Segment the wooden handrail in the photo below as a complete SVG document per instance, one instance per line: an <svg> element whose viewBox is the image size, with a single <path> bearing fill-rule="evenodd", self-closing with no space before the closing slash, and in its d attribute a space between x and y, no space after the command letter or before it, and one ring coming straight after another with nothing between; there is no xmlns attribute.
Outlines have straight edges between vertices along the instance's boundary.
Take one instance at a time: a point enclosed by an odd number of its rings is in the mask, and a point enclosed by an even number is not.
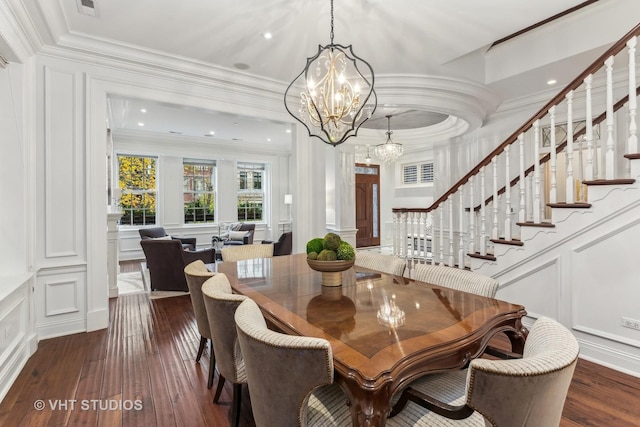
<svg viewBox="0 0 640 427"><path fill-rule="evenodd" d="M578 76L554 97L549 101L536 113L498 146L472 169L460 179L446 192L427 208L428 212L434 210L450 196L453 194L474 175L478 174L481 168L491 163L492 158L498 155L504 150L506 146L513 144L517 139L518 135L525 132L531 128L535 122L545 116L551 107L561 102L569 92L579 87L583 82L585 78L602 67L605 60L610 57L614 56L624 49L628 40L632 37L640 35L640 23L631 30L599 57Z"/></svg>

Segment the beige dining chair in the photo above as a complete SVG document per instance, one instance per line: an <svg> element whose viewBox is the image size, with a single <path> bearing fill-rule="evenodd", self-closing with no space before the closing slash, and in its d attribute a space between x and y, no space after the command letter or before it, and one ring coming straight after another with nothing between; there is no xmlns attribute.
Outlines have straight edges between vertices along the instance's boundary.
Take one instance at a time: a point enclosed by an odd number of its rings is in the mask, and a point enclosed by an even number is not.
<svg viewBox="0 0 640 427"><path fill-rule="evenodd" d="M274 246L273 245L253 244L224 247L221 250L221 254L223 262L229 262L260 258L272 258Z"/></svg>
<svg viewBox="0 0 640 427"><path fill-rule="evenodd" d="M329 342L325 339L282 334L268 329L264 318L257 304L253 300L249 299L242 302L236 311L235 316L238 338L244 359L254 418L257 427L286 426L351 426L351 417L346 397L338 385L333 382L334 369L332 351Z"/></svg>
<svg viewBox="0 0 640 427"><path fill-rule="evenodd" d="M558 426L579 353L579 344L571 332L557 321L543 317L535 322L526 340L522 358L507 360L473 359L467 370L425 376L415 381L402 392L386 424L390 427L421 426L447 426L544 427Z"/></svg>
<svg viewBox="0 0 640 427"><path fill-rule="evenodd" d="M237 427L239 423L242 391L242 384L247 384L245 369L245 365L237 338L234 317L236 309L240 303L249 298L243 295L233 294L232 289L227 277L224 273L219 273L206 280L202 286L202 291L209 325L212 335L213 346L217 357L217 363L220 376L214 397L213 402L217 404L224 385L225 379L231 381L233 385L231 416L231 427Z"/></svg>
<svg viewBox="0 0 640 427"><path fill-rule="evenodd" d="M390 255L363 251L356 251L355 261L354 265L377 271L398 276L403 276L406 266L406 261L394 255Z"/></svg>
<svg viewBox="0 0 640 427"><path fill-rule="evenodd" d="M198 330L201 336L198 352L196 358L196 363L199 363L205 347L209 342L210 352L210 361L208 382L207 387L212 388L215 370L215 354L211 339L211 334L201 288L204 282L215 274L207 269L206 264L199 259L185 266L184 271L185 277L189 291Z"/></svg>
<svg viewBox="0 0 640 427"><path fill-rule="evenodd" d="M414 280L417 282L424 282L438 286L442 286L461 291L472 293L490 298L494 298L497 292L499 286L499 282L492 278L484 275L466 270L445 266L426 264L416 264L414 271ZM415 283L419 286L421 284Z"/></svg>

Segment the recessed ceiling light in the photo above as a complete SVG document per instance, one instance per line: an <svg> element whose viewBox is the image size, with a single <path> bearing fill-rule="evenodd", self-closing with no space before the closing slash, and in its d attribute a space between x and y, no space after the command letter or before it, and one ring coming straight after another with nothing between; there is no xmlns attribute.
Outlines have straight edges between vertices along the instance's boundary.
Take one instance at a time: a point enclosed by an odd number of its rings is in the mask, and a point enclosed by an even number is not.
<svg viewBox="0 0 640 427"><path fill-rule="evenodd" d="M139 126L144 126L144 123L143 122L139 122L138 125Z"/></svg>
<svg viewBox="0 0 640 427"><path fill-rule="evenodd" d="M211 135L215 135L215 131L211 130L213 131L209 131L210 136Z"/></svg>
<svg viewBox="0 0 640 427"><path fill-rule="evenodd" d="M266 32L262 34L263 38L269 40L270 38L271 40L273 36L272 33L268 32Z"/></svg>
<svg viewBox="0 0 640 427"><path fill-rule="evenodd" d="M557 80L553 79L551 79L547 81L548 86L549 85L552 85L557 83Z"/></svg>
<svg viewBox="0 0 640 427"><path fill-rule="evenodd" d="M148 111L144 108L143 107L140 111L140 112L145 113Z"/></svg>
<svg viewBox="0 0 640 427"><path fill-rule="evenodd" d="M271 142L271 138L267 138L267 142Z"/></svg>
<svg viewBox="0 0 640 427"><path fill-rule="evenodd" d="M291 129L286 129L286 133L291 133L292 132Z"/></svg>

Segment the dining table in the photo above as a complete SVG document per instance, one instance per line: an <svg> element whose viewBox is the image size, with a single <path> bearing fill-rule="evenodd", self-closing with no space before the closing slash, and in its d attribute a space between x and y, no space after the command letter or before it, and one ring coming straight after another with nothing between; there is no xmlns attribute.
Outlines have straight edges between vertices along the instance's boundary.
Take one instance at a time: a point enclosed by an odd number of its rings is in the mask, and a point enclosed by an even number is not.
<svg viewBox="0 0 640 427"><path fill-rule="evenodd" d="M433 373L465 368L472 359L481 356L494 336L504 332L510 340L513 352L522 354L527 331L521 321L526 312L522 305L438 286L355 266L342 272L341 285L323 286L321 273L310 268L304 254L216 263L212 268L228 277L234 292L250 297L257 303L270 327L286 334L324 338L330 343L333 356L335 380L345 392L351 412L353 426L384 426L392 406L392 396L417 378Z"/></svg>

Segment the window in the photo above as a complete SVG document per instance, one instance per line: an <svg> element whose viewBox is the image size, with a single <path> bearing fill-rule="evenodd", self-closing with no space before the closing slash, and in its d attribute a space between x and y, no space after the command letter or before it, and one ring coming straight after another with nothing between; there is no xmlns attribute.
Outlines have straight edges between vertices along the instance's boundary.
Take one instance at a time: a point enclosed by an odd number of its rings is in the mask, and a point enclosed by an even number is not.
<svg viewBox="0 0 640 427"><path fill-rule="evenodd" d="M183 187L184 209L184 224L209 223L214 222L215 217L214 213L215 201L215 177L216 165L214 161L198 160L193 160L185 159L183 162Z"/></svg>
<svg viewBox="0 0 640 427"><path fill-rule="evenodd" d="M263 221L263 216L264 192L263 187L265 171L265 164L242 163L238 163L237 167L238 175L238 203L237 207L238 213L238 221Z"/></svg>
<svg viewBox="0 0 640 427"><path fill-rule="evenodd" d="M156 171L157 159L153 157L134 156L118 155L119 187L121 191L120 207L123 214L120 220L120 224L125 225L149 225L156 224Z"/></svg>
<svg viewBox="0 0 640 427"><path fill-rule="evenodd" d="M420 163L418 164L407 164L403 165L402 170L402 181L403 185L414 185L419 184L432 183L434 178L433 163Z"/></svg>

